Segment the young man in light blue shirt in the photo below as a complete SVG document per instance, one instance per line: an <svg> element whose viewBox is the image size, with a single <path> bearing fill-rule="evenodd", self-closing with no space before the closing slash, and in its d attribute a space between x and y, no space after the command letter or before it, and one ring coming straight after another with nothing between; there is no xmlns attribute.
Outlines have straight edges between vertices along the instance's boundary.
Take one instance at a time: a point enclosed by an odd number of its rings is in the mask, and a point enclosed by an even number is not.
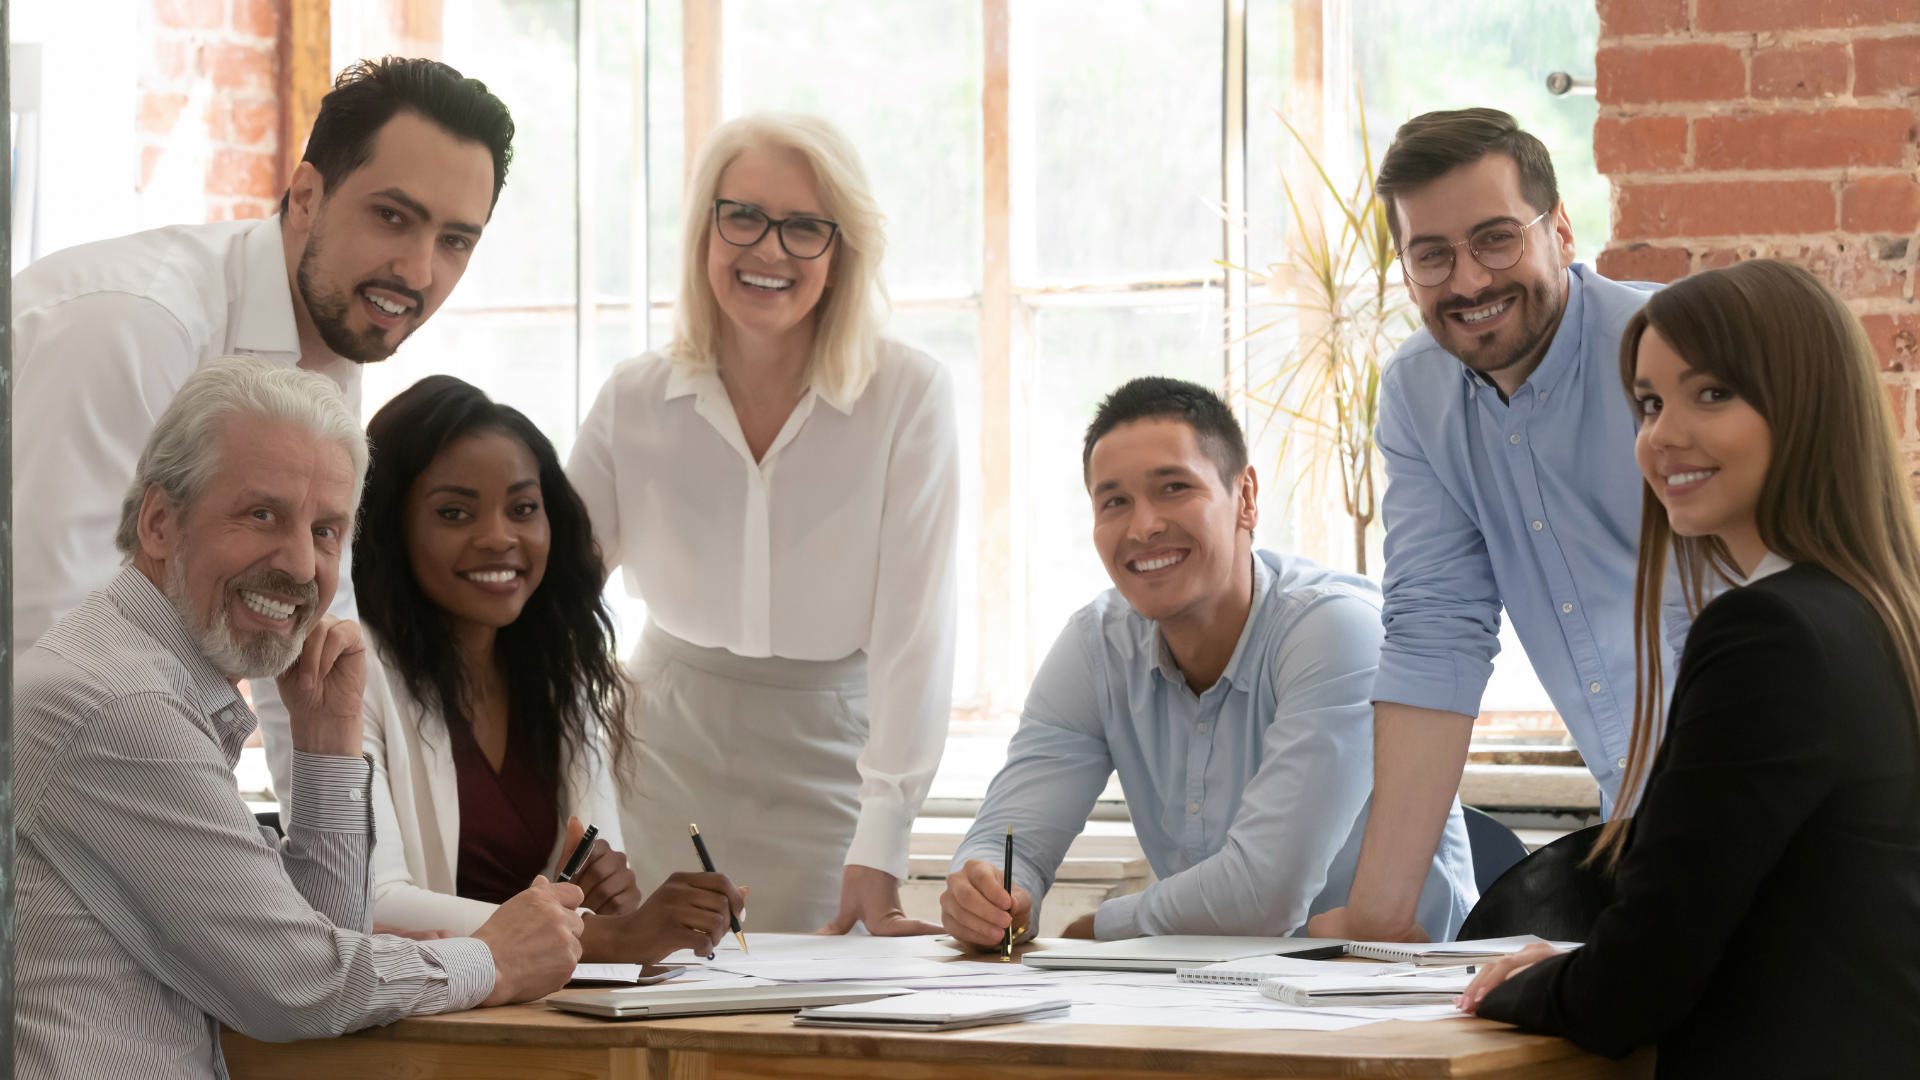
<svg viewBox="0 0 1920 1080"><path fill-rule="evenodd" d="M1372 780L1371 694L1382 635L1377 588L1369 580L1253 547L1258 485L1239 425L1220 398L1201 386L1161 377L1128 382L1104 402L1086 436L1083 466L1094 512L1094 543L1116 587L1074 615L1036 675L1005 765L990 786L981 811L954 858L942 904L943 923L956 938L989 949L1002 942L1010 925L1031 936L1057 868L1112 773L1118 772L1139 841L1158 880L1141 893L1114 898L1067 928L1067 935L1108 939L1171 934L1286 936L1316 912L1343 903L1359 852ZM1449 936L1477 898L1464 823L1457 801L1446 810L1436 852L1430 849L1417 902L1420 917ZM1003 845L1009 824L1015 839L1014 890L1002 889Z"/></svg>
<svg viewBox="0 0 1920 1080"><path fill-rule="evenodd" d="M1632 454L1637 422L1621 385L1618 354L1622 328L1656 285L1612 282L1575 260L1573 233L1546 148L1503 111L1471 109L1422 115L1399 128L1377 178L1409 288L1426 324L1390 358L1381 386L1377 440L1386 470L1384 610L1386 632L1375 690L1375 805L1349 907L1315 918L1314 935L1409 941L1437 932L1415 916L1421 872L1461 779L1473 723L1492 665L1503 607L1601 791L1604 812L1612 813L1627 755L1636 679L1631 610L1644 484ZM1670 648L1681 643L1688 620L1678 600L1663 616Z"/></svg>

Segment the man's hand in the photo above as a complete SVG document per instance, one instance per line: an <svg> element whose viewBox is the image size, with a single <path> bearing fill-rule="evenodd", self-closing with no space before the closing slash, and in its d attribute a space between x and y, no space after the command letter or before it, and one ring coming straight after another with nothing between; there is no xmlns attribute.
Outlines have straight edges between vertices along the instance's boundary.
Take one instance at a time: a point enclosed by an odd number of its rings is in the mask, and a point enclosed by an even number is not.
<svg viewBox="0 0 1920 1080"><path fill-rule="evenodd" d="M361 701L366 679L364 643L358 624L323 613L310 632L297 659L276 681L289 715L293 749L306 753L359 758L363 754Z"/></svg>
<svg viewBox="0 0 1920 1080"><path fill-rule="evenodd" d="M596 839L587 860L573 880L583 891L586 897L584 906L597 914L607 916L628 914L640 909L642 896L634 872L629 867L624 853L613 850L605 839ZM569 859L585 833L585 826L577 816L569 816L564 842L560 846L561 860Z"/></svg>
<svg viewBox="0 0 1920 1080"><path fill-rule="evenodd" d="M1349 909L1343 906L1329 910L1311 918L1307 924L1306 937L1371 941L1383 941L1425 943L1431 940L1422 927L1415 923L1409 923L1405 928L1384 936L1359 937Z"/></svg>
<svg viewBox="0 0 1920 1080"><path fill-rule="evenodd" d="M948 875L947 888L940 901L945 930L956 939L984 950L999 948L1005 943L1008 926L1014 927L1017 936L1030 927L1032 900L1024 888L1016 885L1010 894L1002 887L1003 869L974 858L965 862L960 870Z"/></svg>
<svg viewBox="0 0 1920 1080"><path fill-rule="evenodd" d="M587 919L583 943L586 961L651 964L682 948L701 956L709 956L730 931L729 915L744 916L747 889L737 889L723 873L675 872L632 913L609 917L597 916Z"/></svg>
<svg viewBox="0 0 1920 1080"><path fill-rule="evenodd" d="M1513 976L1540 961L1564 952L1545 942L1537 942L1481 968L1467 988L1456 1000L1455 1007L1474 1014L1487 994Z"/></svg>
<svg viewBox="0 0 1920 1080"><path fill-rule="evenodd" d="M575 885L551 883L539 875L528 889L504 902L472 936L486 944L492 953L496 972L494 990L481 1005L492 1006L536 999L562 988L570 978L582 954L582 919L574 910L582 905L583 895Z"/></svg>
<svg viewBox="0 0 1920 1080"><path fill-rule="evenodd" d="M1073 939L1091 940L1095 938L1096 916L1098 912L1089 912L1075 919L1062 930L1061 937Z"/></svg>
<svg viewBox="0 0 1920 1080"><path fill-rule="evenodd" d="M908 936L940 933L940 928L930 923L906 917L900 902L899 881L889 873L875 868L850 864L844 867L840 909L834 920L814 932L823 935L841 935L849 933L856 922L862 923L869 934L876 936Z"/></svg>
<svg viewBox="0 0 1920 1080"><path fill-rule="evenodd" d="M419 941L448 939L455 936L447 929L413 930L376 922L371 929L374 934L395 936Z"/></svg>

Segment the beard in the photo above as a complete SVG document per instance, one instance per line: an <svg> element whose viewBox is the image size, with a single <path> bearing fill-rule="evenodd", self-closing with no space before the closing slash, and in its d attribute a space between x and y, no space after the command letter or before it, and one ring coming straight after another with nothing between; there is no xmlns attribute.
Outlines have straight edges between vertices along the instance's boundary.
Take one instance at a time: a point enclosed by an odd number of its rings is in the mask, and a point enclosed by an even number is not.
<svg viewBox="0 0 1920 1080"><path fill-rule="evenodd" d="M1485 290L1473 298L1450 302L1436 308L1432 314L1422 313L1423 322L1438 344L1472 370L1485 374L1504 370L1544 353L1544 345L1554 334L1565 302L1564 274L1550 275L1532 284ZM1506 341L1489 340L1447 317L1449 313L1483 307L1504 297L1525 297L1522 320L1511 330Z"/></svg>
<svg viewBox="0 0 1920 1080"><path fill-rule="evenodd" d="M195 639L205 657L226 676L237 679L275 678L294 664L318 615L318 582L298 583L282 572L267 570L250 572L228 582L221 602L208 618L195 611L186 580L187 549L184 544L177 549L169 566L163 592L183 625ZM243 634L235 633L228 614L230 603L238 600L241 590L263 591L297 598L299 604L290 633L285 636L266 631Z"/></svg>
<svg viewBox="0 0 1920 1080"><path fill-rule="evenodd" d="M423 310L423 299L417 291L392 278L372 278L359 282L352 289L324 291L316 281L323 229L321 222L317 220L301 255L296 274L296 285L316 330L327 347L336 354L355 363L365 364L386 360L409 337L418 324L406 331L396 345L388 346L385 331L375 325L357 331L349 325L348 316L361 291L371 285L413 298L416 312Z"/></svg>

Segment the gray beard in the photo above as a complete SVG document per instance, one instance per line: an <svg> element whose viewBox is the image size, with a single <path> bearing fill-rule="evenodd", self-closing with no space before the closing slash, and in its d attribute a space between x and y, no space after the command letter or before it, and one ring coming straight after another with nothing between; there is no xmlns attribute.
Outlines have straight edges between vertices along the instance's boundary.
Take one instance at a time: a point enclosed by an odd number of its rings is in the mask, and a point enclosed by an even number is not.
<svg viewBox="0 0 1920 1080"><path fill-rule="evenodd" d="M220 605L209 621L196 612L188 591L185 572L187 548L184 542L175 552L169 566L163 591L184 628L193 636L206 659L230 679L275 679L295 663L317 616L317 587L312 583L287 589L284 580L273 583L276 590L302 596L303 602L290 635L283 637L269 632L250 633L243 638L233 631L226 603ZM228 584L229 597L262 575L251 575Z"/></svg>

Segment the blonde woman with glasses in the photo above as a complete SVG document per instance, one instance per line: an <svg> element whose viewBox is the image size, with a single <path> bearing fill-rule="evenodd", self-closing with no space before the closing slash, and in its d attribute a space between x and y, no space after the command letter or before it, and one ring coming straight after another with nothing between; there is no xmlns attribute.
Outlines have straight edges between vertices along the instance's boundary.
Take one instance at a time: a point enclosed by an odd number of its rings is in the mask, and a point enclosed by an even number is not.
<svg viewBox="0 0 1920 1080"><path fill-rule="evenodd" d="M1920 695L1920 555L1910 491L1875 356L1859 323L1842 301L1804 269L1762 259L1686 278L1651 297L1621 339L1621 380L1641 419L1635 453L1646 482L1634 606L1641 676L1623 797L1645 785L1631 819L1616 816L1603 830L1594 859L1616 874L1616 895L1579 950L1562 954L1540 944L1482 970L1460 1004L1482 1016L1561 1036L1611 1057L1657 1045L1659 1077L1906 1076L1920 1058ZM1697 612L1663 716L1658 615L1671 549L1678 558L1678 587ZM1702 606L1712 586L1733 586Z"/></svg>
<svg viewBox="0 0 1920 1080"><path fill-rule="evenodd" d="M755 113L719 126L698 155L687 192L680 289L669 347L622 363L603 386L580 432L567 471L589 510L604 562L647 607L648 620L633 658L636 762L621 782L622 822L642 882L700 867L684 833L696 822L719 868L752 890L750 930L847 933L857 921L875 935L940 932L901 913L898 884L907 874L910 829L940 760L949 715L954 645L958 450L952 382L934 359L884 337L883 220L853 146L833 125L812 116Z"/></svg>

